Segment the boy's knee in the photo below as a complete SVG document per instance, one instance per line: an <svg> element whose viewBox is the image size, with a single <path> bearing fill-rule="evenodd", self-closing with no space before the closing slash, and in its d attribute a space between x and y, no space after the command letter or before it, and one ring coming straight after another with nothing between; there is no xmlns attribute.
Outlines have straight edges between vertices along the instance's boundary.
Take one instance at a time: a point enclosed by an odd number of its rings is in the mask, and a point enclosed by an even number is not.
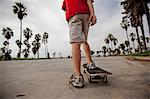
<svg viewBox="0 0 150 99"><path fill-rule="evenodd" d="M82 44L87 44L87 42L83 42Z"/></svg>

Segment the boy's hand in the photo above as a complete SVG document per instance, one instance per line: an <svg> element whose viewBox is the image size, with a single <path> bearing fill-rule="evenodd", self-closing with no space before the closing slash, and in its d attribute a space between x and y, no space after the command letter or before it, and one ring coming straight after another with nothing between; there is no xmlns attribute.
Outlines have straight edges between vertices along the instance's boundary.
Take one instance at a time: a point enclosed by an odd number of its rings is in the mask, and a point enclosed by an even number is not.
<svg viewBox="0 0 150 99"><path fill-rule="evenodd" d="M96 16L92 14L91 14L89 18L90 25L92 26L96 24L97 20Z"/></svg>

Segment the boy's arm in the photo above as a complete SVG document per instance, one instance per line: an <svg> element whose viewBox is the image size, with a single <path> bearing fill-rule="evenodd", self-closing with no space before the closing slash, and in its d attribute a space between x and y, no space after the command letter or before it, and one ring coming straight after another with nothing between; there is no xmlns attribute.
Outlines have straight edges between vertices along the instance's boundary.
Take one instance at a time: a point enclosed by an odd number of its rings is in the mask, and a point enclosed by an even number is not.
<svg viewBox="0 0 150 99"><path fill-rule="evenodd" d="M66 11L64 10L66 10L66 5L65 0L64 0L62 6L62 10Z"/></svg>
<svg viewBox="0 0 150 99"><path fill-rule="evenodd" d="M87 4L89 8L90 11L90 15L89 20L91 24L91 26L95 24L97 20L97 17L96 19L94 8L92 2L93 4L93 0L87 0Z"/></svg>

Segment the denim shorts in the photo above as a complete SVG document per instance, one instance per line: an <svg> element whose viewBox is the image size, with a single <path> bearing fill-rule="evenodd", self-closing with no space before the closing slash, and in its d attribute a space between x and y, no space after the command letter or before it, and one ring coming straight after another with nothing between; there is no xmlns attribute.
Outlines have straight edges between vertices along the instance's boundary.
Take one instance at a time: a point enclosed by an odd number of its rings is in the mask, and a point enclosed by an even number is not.
<svg viewBox="0 0 150 99"><path fill-rule="evenodd" d="M89 24L90 26L89 21L89 14L76 14L76 15L70 18L68 23L69 25L69 31L70 39L70 43L80 43L87 42L88 33L89 29Z"/></svg>

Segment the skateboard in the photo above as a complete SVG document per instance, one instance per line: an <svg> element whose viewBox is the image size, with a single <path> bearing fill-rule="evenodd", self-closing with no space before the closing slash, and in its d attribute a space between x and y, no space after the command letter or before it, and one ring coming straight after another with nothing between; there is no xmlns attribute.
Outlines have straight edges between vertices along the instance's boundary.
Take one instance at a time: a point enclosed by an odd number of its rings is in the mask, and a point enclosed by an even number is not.
<svg viewBox="0 0 150 99"><path fill-rule="evenodd" d="M88 79L88 80L90 83L95 82L104 81L102 82L107 83L108 82L107 77L108 75L112 75L113 74L105 70L98 67L97 67L93 69L89 69L85 66L87 66L87 64L83 64L84 73L85 73Z"/></svg>

